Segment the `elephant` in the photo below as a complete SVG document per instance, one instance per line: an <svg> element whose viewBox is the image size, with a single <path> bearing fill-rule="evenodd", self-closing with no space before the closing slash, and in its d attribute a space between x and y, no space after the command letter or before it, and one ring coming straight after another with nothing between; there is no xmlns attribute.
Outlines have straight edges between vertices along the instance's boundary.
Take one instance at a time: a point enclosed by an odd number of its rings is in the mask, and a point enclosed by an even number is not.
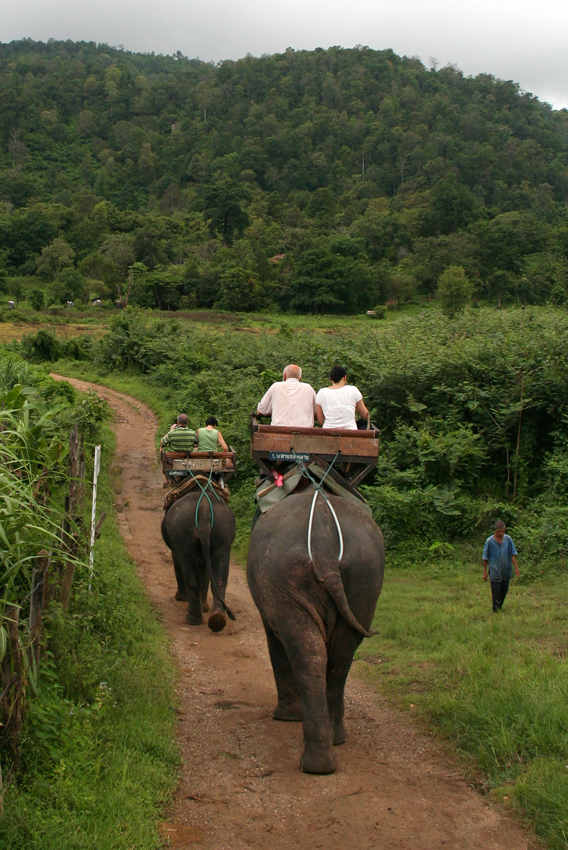
<svg viewBox="0 0 568 850"><path fill-rule="evenodd" d="M382 585L384 572L384 545L382 533L364 507L341 496L326 495L338 518L343 540L343 555L339 562L340 538L334 517L319 492L310 523L315 489L311 487L299 493L293 493L272 507L257 520L251 535L247 565L247 578L251 594L263 620L278 696L272 718L285 721L303 721L304 747L299 767L307 773L328 774L337 770L333 746L346 742L347 735L344 725L344 687L355 651L364 637L370 637L374 632L369 631ZM309 524L311 557L309 553L308 534Z"/></svg>
<svg viewBox="0 0 568 850"><path fill-rule="evenodd" d="M228 577L231 545L235 535L235 517L227 503L210 492L209 496L213 509L213 523L211 519L211 509L208 499L200 497L200 491L193 491L181 497L168 508L163 519L161 529L164 541L171 550L178 587L175 599L188 600L187 624L202 625L204 621L202 614L207 611L207 590L210 583L213 600L212 610L208 620L209 629L217 633L226 626L226 616L235 621L235 616L224 600Z"/></svg>

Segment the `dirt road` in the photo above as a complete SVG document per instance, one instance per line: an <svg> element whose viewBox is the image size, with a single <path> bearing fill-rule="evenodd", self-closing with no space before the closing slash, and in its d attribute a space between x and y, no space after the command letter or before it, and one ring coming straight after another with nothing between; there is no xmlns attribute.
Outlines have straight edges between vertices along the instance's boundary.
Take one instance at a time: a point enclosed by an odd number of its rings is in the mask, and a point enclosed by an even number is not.
<svg viewBox="0 0 568 850"><path fill-rule="evenodd" d="M111 390L74 379L68 381L79 390L94 389L114 407L117 444L114 473L121 528L140 576L171 637L172 652L179 669L179 742L183 757L182 776L169 821L162 826L170 847L211 850L265 848L272 850L441 850L525 850L533 845L530 837L517 824L492 808L466 782L457 766L437 752L434 743L420 734L408 716L387 706L383 698L352 672L348 681L346 699L347 743L337 750L339 769L333 776L303 775L298 768L302 744L301 724L272 721L275 689L260 619L249 594L243 569L233 564L226 598L238 617L221 634L213 634L206 626L191 627L184 624L186 605L174 601L175 583L170 555L160 536L163 493L155 449L156 418L141 402Z"/></svg>

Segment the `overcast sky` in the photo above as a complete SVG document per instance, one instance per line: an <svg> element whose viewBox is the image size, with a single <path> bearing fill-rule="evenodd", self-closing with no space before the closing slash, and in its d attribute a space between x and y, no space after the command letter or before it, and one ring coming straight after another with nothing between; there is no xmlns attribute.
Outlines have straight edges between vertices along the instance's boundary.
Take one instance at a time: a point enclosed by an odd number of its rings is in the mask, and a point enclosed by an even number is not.
<svg viewBox="0 0 568 850"><path fill-rule="evenodd" d="M490 73L504 79L511 79L556 108L568 108L568 0L470 0L464 3L457 0L401 0L397 3L384 0L227 0L77 0L0 0L0 41L6 42L25 37L45 41L52 38L104 42L134 51L173 53L180 50L184 55L208 60L236 59L245 55L282 52L289 46L295 49L363 44L376 49L392 48L399 55L419 56L428 67L430 58L435 56L441 65L455 64L466 74Z"/></svg>

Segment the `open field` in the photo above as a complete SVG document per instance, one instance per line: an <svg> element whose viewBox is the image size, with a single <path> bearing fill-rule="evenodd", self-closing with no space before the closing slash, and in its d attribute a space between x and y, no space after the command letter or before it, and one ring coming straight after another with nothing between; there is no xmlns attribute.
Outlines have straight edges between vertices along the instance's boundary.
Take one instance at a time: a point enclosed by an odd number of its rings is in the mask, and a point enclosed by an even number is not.
<svg viewBox="0 0 568 850"><path fill-rule="evenodd" d="M60 340L65 340L74 338L85 335L89 336L101 335L105 330L104 326L100 325L87 325L79 323L60 324L23 322L0 322L0 345L16 341L20 341L25 336L37 333L40 328L54 335Z"/></svg>
<svg viewBox="0 0 568 850"><path fill-rule="evenodd" d="M381 638L362 645L358 655L366 667L368 679L416 716L422 724L453 743L478 786L508 806L525 812L535 824L537 831L554 848L565 848L568 835L568 661L565 654L568 637L568 577L560 576L523 586L513 582L502 612L492 615L489 585L483 583L479 550L465 550L454 558L421 568L392 569L388 572L374 622ZM525 566L519 557L521 574Z"/></svg>

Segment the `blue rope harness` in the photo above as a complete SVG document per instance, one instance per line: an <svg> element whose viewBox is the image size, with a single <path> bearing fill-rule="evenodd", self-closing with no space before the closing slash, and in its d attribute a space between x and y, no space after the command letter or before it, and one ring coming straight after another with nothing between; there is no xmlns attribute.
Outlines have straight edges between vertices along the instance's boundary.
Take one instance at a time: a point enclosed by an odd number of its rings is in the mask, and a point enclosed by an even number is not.
<svg viewBox="0 0 568 850"><path fill-rule="evenodd" d="M211 468L207 483L204 487L192 472L191 470L187 470L201 490L201 493L197 503L195 517L195 521L196 529L198 526L198 514L200 505L204 495L210 505L211 519L211 528L213 528L214 522L213 505L207 491L211 490L219 502L222 500L211 485L213 469Z"/></svg>

